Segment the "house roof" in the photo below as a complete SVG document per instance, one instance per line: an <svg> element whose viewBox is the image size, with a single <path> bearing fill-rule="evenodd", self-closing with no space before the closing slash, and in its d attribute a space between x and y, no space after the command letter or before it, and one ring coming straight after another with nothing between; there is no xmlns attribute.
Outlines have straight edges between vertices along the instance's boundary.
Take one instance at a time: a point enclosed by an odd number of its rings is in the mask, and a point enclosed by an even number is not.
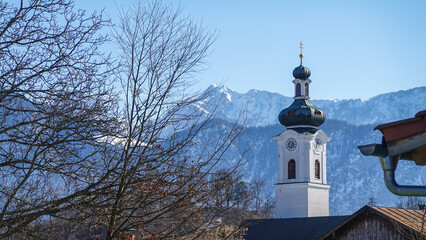
<svg viewBox="0 0 426 240"><path fill-rule="evenodd" d="M426 165L426 109L417 113L414 118L405 119L398 121L388 123L377 126L373 129L377 130L377 129L381 131L386 142L388 154L390 156L395 156L401 154L410 153L408 154L412 156L410 160L414 160L417 165Z"/></svg>
<svg viewBox="0 0 426 240"><path fill-rule="evenodd" d="M284 239L288 240L311 239L317 239L333 227L348 217L349 216L329 216L327 217L292 218L282 219L259 219L246 221L244 225L247 227L247 231L244 237L245 240L261 240L265 239L272 240L279 240Z"/></svg>
<svg viewBox="0 0 426 240"><path fill-rule="evenodd" d="M426 109L415 114L415 117L392 122L379 125L374 128L374 130L380 130L383 134L386 142L389 142L403 139L408 137L414 135L424 132L426 132Z"/></svg>
<svg viewBox="0 0 426 240"><path fill-rule="evenodd" d="M422 230L425 235L426 233L426 226L421 224L426 224L426 214L425 210L409 209L396 208L380 207L370 207L379 213L409 228L418 232Z"/></svg>
<svg viewBox="0 0 426 240"><path fill-rule="evenodd" d="M319 239L323 239L331 235L338 230L347 224L351 222L360 216L371 214L375 214L389 221L393 221L403 227L409 229L419 232L422 230L426 236L426 226L421 224L426 224L425 210L407 209L400 208L380 207L375 207L366 205L355 213L344 220L320 237Z"/></svg>

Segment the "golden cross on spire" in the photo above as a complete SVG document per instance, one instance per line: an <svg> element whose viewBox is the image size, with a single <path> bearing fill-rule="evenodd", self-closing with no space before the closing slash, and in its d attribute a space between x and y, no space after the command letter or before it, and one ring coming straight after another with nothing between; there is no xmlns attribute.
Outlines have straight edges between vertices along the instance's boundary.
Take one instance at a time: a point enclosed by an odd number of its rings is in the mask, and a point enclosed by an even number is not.
<svg viewBox="0 0 426 240"><path fill-rule="evenodd" d="M303 53L303 43L301 40L300 44L300 48L299 46L300 50L300 56L299 54L300 60L300 65L302 65Z"/></svg>

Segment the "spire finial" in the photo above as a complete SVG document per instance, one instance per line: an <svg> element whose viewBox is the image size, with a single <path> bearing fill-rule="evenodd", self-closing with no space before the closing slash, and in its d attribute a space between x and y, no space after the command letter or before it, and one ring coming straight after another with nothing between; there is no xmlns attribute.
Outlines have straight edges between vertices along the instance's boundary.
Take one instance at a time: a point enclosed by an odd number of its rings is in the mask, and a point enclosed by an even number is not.
<svg viewBox="0 0 426 240"><path fill-rule="evenodd" d="M300 65L302 65L303 53L303 43L301 40L300 44L299 49L300 47L300 56L299 54L300 60Z"/></svg>

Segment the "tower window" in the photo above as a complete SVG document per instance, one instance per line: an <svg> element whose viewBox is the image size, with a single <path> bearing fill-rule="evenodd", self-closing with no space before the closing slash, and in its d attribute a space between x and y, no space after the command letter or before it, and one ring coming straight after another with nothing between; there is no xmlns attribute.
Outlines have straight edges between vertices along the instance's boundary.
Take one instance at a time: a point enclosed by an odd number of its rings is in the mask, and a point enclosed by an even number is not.
<svg viewBox="0 0 426 240"><path fill-rule="evenodd" d="M301 87L300 83L297 83L296 86L296 96L301 96Z"/></svg>
<svg viewBox="0 0 426 240"><path fill-rule="evenodd" d="M296 177L296 164L295 160L291 159L288 163L288 179L295 179Z"/></svg>
<svg viewBox="0 0 426 240"><path fill-rule="evenodd" d="M308 83L305 83L304 88L305 96L309 96L309 87Z"/></svg>
<svg viewBox="0 0 426 240"><path fill-rule="evenodd" d="M315 160L315 177L316 179L320 179L320 164L318 160Z"/></svg>

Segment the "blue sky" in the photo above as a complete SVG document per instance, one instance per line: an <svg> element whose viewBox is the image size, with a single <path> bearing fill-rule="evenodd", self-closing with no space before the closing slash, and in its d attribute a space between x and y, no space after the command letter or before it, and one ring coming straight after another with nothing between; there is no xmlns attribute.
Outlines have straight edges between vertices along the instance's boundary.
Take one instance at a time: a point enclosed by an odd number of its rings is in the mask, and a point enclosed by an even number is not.
<svg viewBox="0 0 426 240"><path fill-rule="evenodd" d="M219 35L212 47L212 52L207 60L209 68L198 76L200 82L195 88L204 89L213 83L221 83L238 92L247 92L250 88L280 93L287 96L293 96L292 70L299 65L299 43L302 39L304 46L304 65L310 68L312 72L310 94L313 99L326 99L369 98L378 94L426 85L426 78L423 73L426 68L426 1L303 1L265 0L261 1L239 0L180 0L164 0L164 2L183 7L183 13L190 16L211 31L217 30ZM116 11L116 7L113 0L94 1L86 0L76 0L76 7L91 10L105 8L106 13L114 18ZM128 1L116 1L118 5L125 5Z"/></svg>

